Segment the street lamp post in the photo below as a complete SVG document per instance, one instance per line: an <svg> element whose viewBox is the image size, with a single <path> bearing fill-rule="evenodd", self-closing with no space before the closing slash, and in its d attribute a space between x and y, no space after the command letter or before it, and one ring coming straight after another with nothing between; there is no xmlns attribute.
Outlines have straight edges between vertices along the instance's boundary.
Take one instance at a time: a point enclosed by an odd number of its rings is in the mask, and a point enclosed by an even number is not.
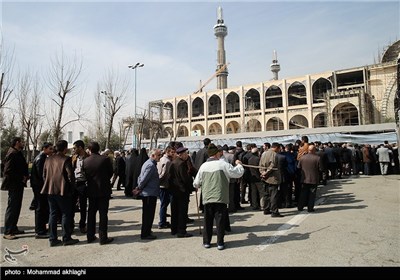
<svg viewBox="0 0 400 280"><path fill-rule="evenodd" d="M139 62L134 65L129 65L128 68L135 70L134 87L134 100L135 104L134 111L134 119L133 132L132 147L135 148L136 148L137 144L136 133L136 121L137 115L136 117L137 111L137 68L139 67L143 67L144 65L143 63L139 63Z"/></svg>

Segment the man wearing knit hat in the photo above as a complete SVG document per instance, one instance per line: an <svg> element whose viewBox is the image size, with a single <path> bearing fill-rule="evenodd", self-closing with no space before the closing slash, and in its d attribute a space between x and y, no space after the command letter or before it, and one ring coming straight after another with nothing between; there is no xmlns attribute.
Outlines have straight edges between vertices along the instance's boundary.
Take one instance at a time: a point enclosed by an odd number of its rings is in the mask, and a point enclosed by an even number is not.
<svg viewBox="0 0 400 280"><path fill-rule="evenodd" d="M225 231L227 205L229 202L229 178L239 178L244 174L244 169L239 160L235 162L236 166L234 167L229 163L223 160L219 160L222 155L222 149L220 149L212 143L207 147L207 152L209 157L207 161L201 165L193 183L195 189L202 187L202 199L204 206L204 219L203 246L210 249L213 230L213 221L215 218L217 233L217 246L218 250L223 250L225 247L224 239Z"/></svg>

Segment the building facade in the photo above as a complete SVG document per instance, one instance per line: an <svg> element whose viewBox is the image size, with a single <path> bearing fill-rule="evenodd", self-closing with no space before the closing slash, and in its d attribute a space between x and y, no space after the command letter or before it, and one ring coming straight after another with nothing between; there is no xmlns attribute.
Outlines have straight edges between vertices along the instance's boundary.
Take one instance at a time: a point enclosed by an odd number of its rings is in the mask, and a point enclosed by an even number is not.
<svg viewBox="0 0 400 280"><path fill-rule="evenodd" d="M225 135L229 136L233 134L311 128L363 125L395 122L395 99L398 88L398 60L400 49L400 39L386 49L380 62L376 64L339 70L331 70L326 72L295 77L278 79L278 73L280 69L275 50L271 68L275 79L254 84L248 84L235 87L227 87L227 69L217 75L218 85L216 90L168 98L150 102L149 108L150 119L161 123L160 138L172 139L178 137ZM223 41L228 32L222 17L222 9L219 7L217 23L214 28L217 41L217 70L221 68L226 62L224 45Z"/></svg>
<svg viewBox="0 0 400 280"><path fill-rule="evenodd" d="M162 138L194 136L202 136L250 132L338 126L371 124L395 121L394 101L397 89L397 77L398 63L396 58L395 60L372 65L303 76L292 78L268 81L231 88L220 89L162 100L159 115L163 128Z"/></svg>

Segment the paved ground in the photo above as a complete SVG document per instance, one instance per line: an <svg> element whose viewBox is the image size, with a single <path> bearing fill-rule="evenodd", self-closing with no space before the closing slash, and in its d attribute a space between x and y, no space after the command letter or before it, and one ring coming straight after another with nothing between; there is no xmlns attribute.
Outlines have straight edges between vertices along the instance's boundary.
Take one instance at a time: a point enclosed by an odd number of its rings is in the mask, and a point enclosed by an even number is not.
<svg viewBox="0 0 400 280"><path fill-rule="evenodd" d="M3 255L0 265L5 269L10 266L67 266L79 268L91 266L135 267L152 266L284 266L400 266L400 175L390 175L353 178L332 181L318 190L318 205L315 213L298 212L296 208L282 209L283 218L272 218L258 211L252 211L248 205L245 210L231 215L232 231L225 238L227 248L221 252L217 250L214 235L212 247L208 249L203 248L198 221L188 227L188 232L195 235L190 238L178 238L171 236L168 229L159 230L156 226L157 214L153 230L158 239L150 241L142 241L140 237L141 215L141 201L125 198L122 191L114 191L109 213L109 235L116 238L113 243L102 246L97 243L87 244L85 235L78 233L73 237L81 240L77 245L50 248L48 240L34 240L34 213L28 209L32 196L31 188L25 189L22 213L19 222L19 228L27 232L18 239L10 241L1 239L1 251ZM21 250L25 244L29 247L27 254L15 255L15 264L5 260L5 248L15 251ZM7 202L7 192L1 192L1 204L0 223L4 224L4 215ZM190 204L189 215L197 220L195 195L192 195Z"/></svg>

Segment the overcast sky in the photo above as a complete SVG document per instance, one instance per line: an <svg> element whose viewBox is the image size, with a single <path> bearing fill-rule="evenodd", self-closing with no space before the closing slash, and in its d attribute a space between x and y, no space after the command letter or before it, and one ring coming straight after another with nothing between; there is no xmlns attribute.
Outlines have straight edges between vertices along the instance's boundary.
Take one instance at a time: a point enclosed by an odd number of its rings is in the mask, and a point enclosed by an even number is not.
<svg viewBox="0 0 400 280"><path fill-rule="evenodd" d="M82 56L84 67L80 89L87 97L87 102L92 101L97 84L108 69L117 69L122 76L127 75L131 82L131 97L123 113L133 112L133 92L134 72L126 66L139 62L144 63L145 67L137 69L137 98L139 107L146 107L149 101L191 94L198 89L200 80L206 81L216 69L216 41L213 28L217 20L217 7L222 6L224 20L229 32L225 40L226 56L229 66L228 87L270 80L272 76L270 69L273 50L277 50L281 70L278 77L286 78L371 64L385 46L399 39L400 9L398 1L384 2L359 1L341 2L311 1L307 2L289 1L282 2L260 1L212 1L204 2L182 1L169 2L163 1L124 1L117 3L102 1L72 1L60 3L56 1L39 2L35 1L2 1L2 32L4 45L14 50L16 70L29 69L45 73L49 69L50 58L62 49L66 55L71 57L76 52ZM216 78L204 89L211 90L216 88Z"/></svg>

